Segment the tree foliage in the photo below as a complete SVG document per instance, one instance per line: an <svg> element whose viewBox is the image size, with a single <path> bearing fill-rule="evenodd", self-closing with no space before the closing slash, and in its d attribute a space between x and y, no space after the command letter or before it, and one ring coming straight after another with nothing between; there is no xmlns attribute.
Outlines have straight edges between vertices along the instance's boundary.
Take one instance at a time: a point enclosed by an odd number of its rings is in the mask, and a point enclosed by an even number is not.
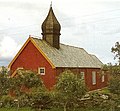
<svg viewBox="0 0 120 111"><path fill-rule="evenodd" d="M52 99L50 95L50 92L45 88L37 87L39 88L32 88L31 92L29 94L30 101L29 102L31 103L31 107L36 110L50 109L52 105L51 106L52 102Z"/></svg>
<svg viewBox="0 0 120 111"><path fill-rule="evenodd" d="M9 84L9 76L5 74L0 74L0 96L8 94L10 82Z"/></svg>
<svg viewBox="0 0 120 111"><path fill-rule="evenodd" d="M113 77L115 78L111 78L111 80L109 82L109 89L111 92L112 93L120 95L120 77Z"/></svg>
<svg viewBox="0 0 120 111"><path fill-rule="evenodd" d="M65 71L61 74L60 75L58 78L58 79L57 83L55 87L57 94L57 98L58 102L59 102L63 103L64 109L64 111L66 111L67 106L72 103L73 105L79 98L80 100L82 96L85 95L86 91L85 85L83 80L80 79L78 75L77 77L77 75L72 73L70 70L67 70Z"/></svg>
<svg viewBox="0 0 120 111"><path fill-rule="evenodd" d="M20 70L17 72L17 76L13 78L16 78L17 81L19 81L20 86L24 86L28 88L36 87L43 86L43 83L40 77L40 75L36 74L36 73L29 70Z"/></svg>
<svg viewBox="0 0 120 111"><path fill-rule="evenodd" d="M43 87L43 83L40 77L40 76L33 72L29 70L19 70L18 69L17 74L16 76L9 79L11 84L10 85L9 89L14 90L16 92L16 96L21 94L17 94L18 91L18 93L27 92L27 88L28 90L28 92L31 88L36 87Z"/></svg>
<svg viewBox="0 0 120 111"><path fill-rule="evenodd" d="M112 51L115 55L114 59L116 59L117 57L118 61L118 62L120 66L120 43L118 42L116 42L114 47L111 48L111 53Z"/></svg>
<svg viewBox="0 0 120 111"><path fill-rule="evenodd" d="M0 74L0 87L1 101L7 105L11 106L16 104L18 108L26 105L28 106L30 104L28 104L30 99L29 96L28 96L32 89L33 88L39 88L44 89L44 86L42 81L40 77L40 76L35 73L31 71L25 70L18 70L17 73L18 74L14 77L10 77L6 74Z"/></svg>
<svg viewBox="0 0 120 111"><path fill-rule="evenodd" d="M114 65L110 64L106 66L107 68L106 67L108 74L109 72L109 86L108 87L111 93L118 94L120 94L120 65Z"/></svg>

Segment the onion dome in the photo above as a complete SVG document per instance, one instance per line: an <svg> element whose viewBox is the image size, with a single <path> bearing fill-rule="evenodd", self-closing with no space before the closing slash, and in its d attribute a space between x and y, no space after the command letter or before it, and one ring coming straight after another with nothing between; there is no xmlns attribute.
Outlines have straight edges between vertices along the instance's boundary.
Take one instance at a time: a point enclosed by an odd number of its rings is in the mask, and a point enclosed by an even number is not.
<svg viewBox="0 0 120 111"><path fill-rule="evenodd" d="M60 35L60 32L61 28L60 24L55 16L54 12L53 11L52 6L50 6L50 9L48 14L46 18L42 24L42 35L44 36L46 34L56 34Z"/></svg>
<svg viewBox="0 0 120 111"><path fill-rule="evenodd" d="M50 9L48 14L46 18L42 24L42 36L43 34L42 39L44 40L48 43L53 47L59 49L60 47L60 32L61 28L60 24L55 16L54 12L53 11L52 6L50 6Z"/></svg>

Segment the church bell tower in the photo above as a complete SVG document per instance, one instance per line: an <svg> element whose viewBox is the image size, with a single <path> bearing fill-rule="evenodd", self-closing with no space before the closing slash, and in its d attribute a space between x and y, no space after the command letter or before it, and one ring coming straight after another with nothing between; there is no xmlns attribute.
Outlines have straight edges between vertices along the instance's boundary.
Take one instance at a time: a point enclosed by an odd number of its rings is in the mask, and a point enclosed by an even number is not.
<svg viewBox="0 0 120 111"><path fill-rule="evenodd" d="M53 47L57 48L58 50L60 47L60 34L61 36L60 32L61 28L60 24L55 16L54 11L53 13L52 5L51 5L47 16L43 23L42 24L42 39L46 41L48 43Z"/></svg>

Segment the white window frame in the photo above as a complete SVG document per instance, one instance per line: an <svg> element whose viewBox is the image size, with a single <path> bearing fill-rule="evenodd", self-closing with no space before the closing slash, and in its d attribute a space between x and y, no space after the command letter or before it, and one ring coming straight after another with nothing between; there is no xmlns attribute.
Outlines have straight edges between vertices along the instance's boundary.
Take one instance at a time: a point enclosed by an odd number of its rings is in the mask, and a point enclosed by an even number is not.
<svg viewBox="0 0 120 111"><path fill-rule="evenodd" d="M92 84L95 85L96 83L96 72L94 71L92 71Z"/></svg>
<svg viewBox="0 0 120 111"><path fill-rule="evenodd" d="M45 75L45 67L39 67L38 70L38 74L43 75ZM44 70L43 74L42 72L41 74L40 70Z"/></svg>
<svg viewBox="0 0 120 111"><path fill-rule="evenodd" d="M101 79L103 83L105 80L105 75L102 75Z"/></svg>
<svg viewBox="0 0 120 111"><path fill-rule="evenodd" d="M17 70L21 70L25 68L22 67L18 67Z"/></svg>
<svg viewBox="0 0 120 111"><path fill-rule="evenodd" d="M105 80L104 71L102 71L101 81L104 82Z"/></svg>
<svg viewBox="0 0 120 111"><path fill-rule="evenodd" d="M84 80L85 78L85 72L80 72L81 79Z"/></svg>

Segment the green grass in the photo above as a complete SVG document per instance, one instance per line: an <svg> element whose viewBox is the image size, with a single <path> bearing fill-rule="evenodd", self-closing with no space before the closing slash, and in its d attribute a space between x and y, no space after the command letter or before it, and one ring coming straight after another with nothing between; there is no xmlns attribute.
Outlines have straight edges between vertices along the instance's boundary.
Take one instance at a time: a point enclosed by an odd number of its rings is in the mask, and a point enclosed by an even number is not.
<svg viewBox="0 0 120 111"><path fill-rule="evenodd" d="M0 108L0 111L17 111L17 107L16 108ZM30 108L20 108L18 111L33 111L35 111Z"/></svg>
<svg viewBox="0 0 120 111"><path fill-rule="evenodd" d="M84 109L83 108L74 110L75 111L102 111L99 109ZM16 109L18 108L0 108L0 111L16 111L18 110ZM31 108L20 108L18 111L34 111L36 110L32 110ZM63 111L63 109L53 108L54 109L42 110L43 111ZM73 111L73 109L72 109L68 111Z"/></svg>
<svg viewBox="0 0 120 111"><path fill-rule="evenodd" d="M110 92L108 88L107 87L102 89L98 92L100 92L105 94L109 94Z"/></svg>
<svg viewBox="0 0 120 111"><path fill-rule="evenodd" d="M74 110L75 111L101 111L101 109L89 109L91 108L87 109L79 108L81 109L78 109ZM52 109L50 110L44 110L47 111L63 111L63 109ZM72 109L70 110L66 110L69 111L74 111Z"/></svg>

